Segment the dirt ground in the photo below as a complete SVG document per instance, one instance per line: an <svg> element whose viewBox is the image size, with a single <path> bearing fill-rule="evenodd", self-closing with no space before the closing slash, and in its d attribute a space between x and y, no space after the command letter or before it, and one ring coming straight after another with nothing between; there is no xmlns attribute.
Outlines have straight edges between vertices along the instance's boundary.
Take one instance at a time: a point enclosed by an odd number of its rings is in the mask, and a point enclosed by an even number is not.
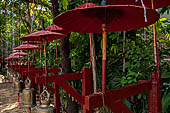
<svg viewBox="0 0 170 113"><path fill-rule="evenodd" d="M0 83L0 113L28 113L25 111L27 110L23 108L22 100L21 96L22 98L22 94L20 94L20 104L18 104L18 95L17 91L14 91L13 84L11 83ZM32 108L32 112L30 113L35 113L35 108Z"/></svg>

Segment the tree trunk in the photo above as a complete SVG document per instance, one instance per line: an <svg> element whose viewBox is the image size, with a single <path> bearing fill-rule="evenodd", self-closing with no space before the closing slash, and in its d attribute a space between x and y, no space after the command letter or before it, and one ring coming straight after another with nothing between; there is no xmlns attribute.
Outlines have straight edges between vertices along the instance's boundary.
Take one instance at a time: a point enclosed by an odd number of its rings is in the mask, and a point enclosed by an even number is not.
<svg viewBox="0 0 170 113"><path fill-rule="evenodd" d="M65 38L60 40L60 53L62 61L62 68L64 68L64 73L70 73L72 72L71 67L71 63L69 57L70 50L69 47L69 36L71 35L69 35ZM68 113L78 113L78 105L75 101L71 101L73 100L68 96L67 97L67 102L68 104L67 109ZM59 7L58 0L51 0L53 8L52 7L53 17L54 17L58 15L59 14L58 9Z"/></svg>

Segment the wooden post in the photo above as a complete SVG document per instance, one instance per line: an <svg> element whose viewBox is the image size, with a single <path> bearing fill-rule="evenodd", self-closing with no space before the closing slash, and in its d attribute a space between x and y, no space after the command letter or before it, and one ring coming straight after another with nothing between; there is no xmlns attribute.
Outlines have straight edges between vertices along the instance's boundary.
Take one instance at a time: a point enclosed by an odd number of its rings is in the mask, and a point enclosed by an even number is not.
<svg viewBox="0 0 170 113"><path fill-rule="evenodd" d="M93 93L92 84L92 74L91 69L87 68L83 68L83 72L82 87L82 93L83 97L84 97ZM93 113L93 111L91 110L87 110L84 104L83 106L83 113Z"/></svg>
<svg viewBox="0 0 170 113"><path fill-rule="evenodd" d="M161 113L161 86L160 88L161 81L159 80L157 80L157 75L160 73L156 72L152 72L151 74L151 78L152 88L149 92L148 101L148 112L151 113Z"/></svg>
<svg viewBox="0 0 170 113"><path fill-rule="evenodd" d="M59 93L59 89L58 85L54 82L53 83L55 91L54 96L54 105L56 109L56 113L60 113L60 102Z"/></svg>
<svg viewBox="0 0 170 113"><path fill-rule="evenodd" d="M107 35L106 31L107 27L106 24L102 24L103 36L103 42L102 55L102 92L105 93L106 91L106 53L107 39Z"/></svg>

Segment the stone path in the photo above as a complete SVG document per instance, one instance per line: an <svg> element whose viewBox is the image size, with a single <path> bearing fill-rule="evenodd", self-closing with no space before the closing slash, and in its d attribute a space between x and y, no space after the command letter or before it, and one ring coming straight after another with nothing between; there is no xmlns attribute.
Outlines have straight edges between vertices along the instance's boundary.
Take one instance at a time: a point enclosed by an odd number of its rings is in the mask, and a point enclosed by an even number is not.
<svg viewBox="0 0 170 113"><path fill-rule="evenodd" d="M21 102L20 105L19 105L17 101L18 101L18 94L15 90L14 92L13 84L11 83L1 83L0 86L0 113L26 113L26 111L22 106L21 108L22 104ZM31 113L35 113L35 108L33 108ZM20 96L20 101L22 101L22 99ZM22 94L21 95L22 97Z"/></svg>

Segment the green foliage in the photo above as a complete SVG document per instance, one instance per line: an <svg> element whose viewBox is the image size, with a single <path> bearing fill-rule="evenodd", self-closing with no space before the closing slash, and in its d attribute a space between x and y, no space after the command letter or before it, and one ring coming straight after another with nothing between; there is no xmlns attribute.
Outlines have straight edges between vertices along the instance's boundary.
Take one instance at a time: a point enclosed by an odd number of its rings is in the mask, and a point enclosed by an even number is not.
<svg viewBox="0 0 170 113"><path fill-rule="evenodd" d="M139 79L146 79L148 80L150 76L150 72L156 71L154 64L153 41L153 30L152 25L143 29L131 31L126 31L125 48L125 53L123 53L123 36L122 32L108 33L107 48L107 89L117 88L138 82ZM41 0L42 5L36 4L35 5L34 9L30 7L32 3L28 3L22 0L13 1L9 0L5 0L0 3L0 21L0 44L5 46L9 45L7 50L11 51L14 44L16 46L22 43L17 39L30 33L30 27L32 27L33 31L36 31L43 26L41 26L42 16L44 17L45 23L45 28L53 23L53 18L51 9L51 2L48 0ZM69 57L71 61L71 64L73 72L81 71L84 66L88 67L90 64L90 57L89 38L88 34L78 33L71 33L69 38L70 44L70 53ZM156 23L157 27L157 32L158 40L160 44L160 59L161 69L163 81L168 83L167 79L169 79L170 75L170 61L162 60L170 55L169 51L170 43L170 28L169 19L163 18ZM133 111L137 113L146 113L148 108L147 107L147 97L145 92L144 94L140 94L134 97L123 100L124 103ZM101 77L102 77L101 73L102 64L101 66L102 58L102 34L94 34L96 51L97 67L97 78L98 90L102 91L101 90ZM64 12L65 10L72 9L86 2L86 0L59 0L59 12ZM55 66L55 54L55 42L51 42L46 44L47 50L47 59L48 67L52 67ZM162 107L163 105L163 113L166 113L169 109L169 90L163 90ZM76 88L79 93L81 93L81 81L75 81L73 82L69 82L72 87ZM35 55L36 60L34 63L37 67L41 66L40 56L40 52L38 50ZM61 59L60 55L59 40L58 42L58 66L61 67ZM123 72L123 58L127 59L126 60L126 70L127 71ZM161 13L170 13L166 11L170 8L169 7L161 9ZM30 20L28 11L30 11L30 14L34 14L34 20ZM101 1L97 0L91 0L98 5L99 5ZM45 64L43 55L43 68ZM33 54L30 54L31 59ZM33 62L30 63L33 64Z"/></svg>
<svg viewBox="0 0 170 113"><path fill-rule="evenodd" d="M170 109L170 89L166 89L168 90L164 91L162 99L162 113L169 113L170 112L169 107Z"/></svg>
<svg viewBox="0 0 170 113"><path fill-rule="evenodd" d="M69 3L69 1L67 0L61 0L62 6L64 10L67 10Z"/></svg>

